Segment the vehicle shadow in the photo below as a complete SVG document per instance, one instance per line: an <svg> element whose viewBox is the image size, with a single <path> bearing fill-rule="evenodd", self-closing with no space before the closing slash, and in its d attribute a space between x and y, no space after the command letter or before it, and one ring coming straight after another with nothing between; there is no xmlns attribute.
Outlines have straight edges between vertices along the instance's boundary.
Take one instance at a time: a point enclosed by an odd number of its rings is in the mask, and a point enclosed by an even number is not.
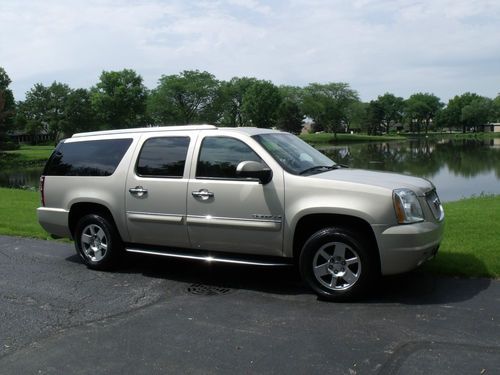
<svg viewBox="0 0 500 375"><path fill-rule="evenodd" d="M145 277L165 280L177 283L184 283L185 289L191 284L203 285L216 288L226 288L234 290L243 290L254 291L272 294L296 296L314 296L313 292L302 282L295 267L264 267L215 263L127 254L121 265L113 272L121 274L141 274ZM395 303L411 305L419 305L442 304L466 301L472 298L490 286L492 280L484 278L472 279L453 277L439 276L434 272L422 268L411 272L399 275L380 277L377 281L365 295L349 302L368 304L388 304ZM82 263L78 256L74 255L65 259L71 262ZM469 258L468 262L480 262L477 258L470 255L460 255Z"/></svg>
<svg viewBox="0 0 500 375"><path fill-rule="evenodd" d="M303 284L298 273L292 266L283 266L273 267L201 262L202 261L161 258L156 259L152 257L129 254L120 272L141 272L144 276L170 280L189 284L201 284L212 287L227 288L234 290L245 290L284 295L314 295L307 286Z"/></svg>
<svg viewBox="0 0 500 375"><path fill-rule="evenodd" d="M372 290L368 301L379 302L398 302L406 304L439 304L457 302L468 300L487 288L491 285L491 279L485 278L470 278L453 276L439 276L443 274L456 274L457 269L462 270L465 276L468 270L474 270L474 273L487 275L488 271L486 265L473 254L447 253L439 253L437 257L420 268L409 273L381 278L381 283Z"/></svg>
<svg viewBox="0 0 500 375"><path fill-rule="evenodd" d="M398 303L408 305L421 305L444 304L466 301L471 299L489 287L491 283L490 279L482 278L474 279L440 276L423 269L419 269L409 273L398 275L381 277L378 284L372 288L368 295L362 299L364 303Z"/></svg>
<svg viewBox="0 0 500 375"><path fill-rule="evenodd" d="M217 263L212 263L195 260L158 257L135 254L126 254L125 258L113 272L123 274L141 274L145 277L186 284L186 288L193 284L202 284L213 287L226 288L234 290L245 290L284 295L315 295L307 286L303 284L298 273L293 266L257 266ZM79 257L75 255L66 258L67 261L84 264Z"/></svg>

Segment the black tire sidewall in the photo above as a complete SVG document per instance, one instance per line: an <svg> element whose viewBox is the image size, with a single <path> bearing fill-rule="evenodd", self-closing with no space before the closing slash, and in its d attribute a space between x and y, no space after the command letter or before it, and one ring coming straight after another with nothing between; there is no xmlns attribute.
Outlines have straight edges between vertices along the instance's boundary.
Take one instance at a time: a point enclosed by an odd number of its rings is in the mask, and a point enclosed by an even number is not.
<svg viewBox="0 0 500 375"><path fill-rule="evenodd" d="M305 243L300 254L299 263L299 267L300 273L303 279L316 293L321 298L327 300L345 300L362 294L366 289L369 283L372 278L374 266L372 258L366 249L362 242L358 241L352 233L342 228L325 228L314 233ZM361 264L361 275L354 285L345 290L334 290L327 288L321 284L316 278L313 271L313 260L315 255L319 248L329 242L341 242L347 244L358 254Z"/></svg>
<svg viewBox="0 0 500 375"><path fill-rule="evenodd" d="M89 268L101 270L111 269L116 263L121 244L120 239L114 226L107 218L96 214L88 214L81 218L76 225L74 238L75 246L78 254L84 262ZM108 247L104 256L100 261L92 261L84 252L82 247L81 238L83 229L92 224L94 224L100 227L106 235Z"/></svg>

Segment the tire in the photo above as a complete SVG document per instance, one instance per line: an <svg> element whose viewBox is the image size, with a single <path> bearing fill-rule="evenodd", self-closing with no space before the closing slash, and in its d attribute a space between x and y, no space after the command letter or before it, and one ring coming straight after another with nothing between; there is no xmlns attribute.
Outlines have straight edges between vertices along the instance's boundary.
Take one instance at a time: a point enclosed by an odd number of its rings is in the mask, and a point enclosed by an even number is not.
<svg viewBox="0 0 500 375"><path fill-rule="evenodd" d="M82 217L76 225L74 238L75 246L77 252L89 268L99 270L109 270L115 267L118 263L123 247L121 239L115 226L107 217L99 214L89 214Z"/></svg>
<svg viewBox="0 0 500 375"><path fill-rule="evenodd" d="M372 256L361 241L357 240L353 234L344 228L333 227L320 230L312 235L305 243L300 254L299 263L299 270L302 278L316 293L322 299L333 301L346 300L363 293L374 277L376 266Z"/></svg>

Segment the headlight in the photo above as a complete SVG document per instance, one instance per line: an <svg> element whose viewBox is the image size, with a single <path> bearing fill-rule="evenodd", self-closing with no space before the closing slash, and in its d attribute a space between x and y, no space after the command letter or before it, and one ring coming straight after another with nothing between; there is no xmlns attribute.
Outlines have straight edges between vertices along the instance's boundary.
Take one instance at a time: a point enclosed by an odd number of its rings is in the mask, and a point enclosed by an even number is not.
<svg viewBox="0 0 500 375"><path fill-rule="evenodd" d="M412 190L406 189L394 189L393 192L393 198L394 206L397 218L400 224L405 224L419 222L424 220L421 206L418 199L416 195Z"/></svg>

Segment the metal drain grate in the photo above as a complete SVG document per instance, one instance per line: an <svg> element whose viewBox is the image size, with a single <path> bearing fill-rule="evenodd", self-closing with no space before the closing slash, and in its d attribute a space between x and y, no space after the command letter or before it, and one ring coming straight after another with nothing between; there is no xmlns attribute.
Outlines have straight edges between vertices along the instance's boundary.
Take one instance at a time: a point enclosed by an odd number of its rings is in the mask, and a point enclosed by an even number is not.
<svg viewBox="0 0 500 375"><path fill-rule="evenodd" d="M215 295L222 295L230 293L233 289L223 287L207 285L202 284L198 283L194 283L196 284L192 284L187 288L187 292L190 294L197 295L206 295L210 296Z"/></svg>

